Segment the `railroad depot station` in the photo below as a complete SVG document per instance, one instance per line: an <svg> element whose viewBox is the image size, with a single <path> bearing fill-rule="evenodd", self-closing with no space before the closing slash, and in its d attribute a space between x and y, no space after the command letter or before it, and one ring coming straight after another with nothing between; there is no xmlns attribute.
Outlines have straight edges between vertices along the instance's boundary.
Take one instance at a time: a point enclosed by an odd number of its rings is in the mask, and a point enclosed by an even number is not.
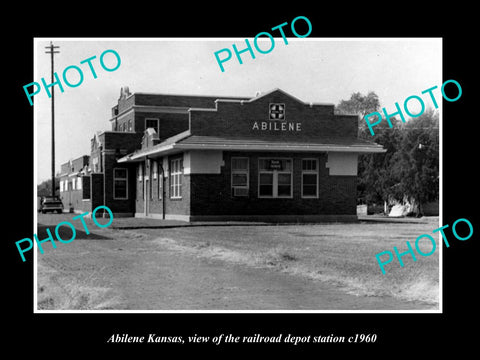
<svg viewBox="0 0 480 360"><path fill-rule="evenodd" d="M225 97L132 93L124 86L117 104L112 108L111 131L98 132L91 138L91 155L85 155L61 165L60 193L65 209L79 213L90 212L101 204L111 209L115 217L147 217L188 221L233 220L266 221L356 221L356 188L358 155L364 153L376 153L385 151L380 145L358 138L358 115L335 115L333 104L306 103L278 89L252 97Z"/></svg>

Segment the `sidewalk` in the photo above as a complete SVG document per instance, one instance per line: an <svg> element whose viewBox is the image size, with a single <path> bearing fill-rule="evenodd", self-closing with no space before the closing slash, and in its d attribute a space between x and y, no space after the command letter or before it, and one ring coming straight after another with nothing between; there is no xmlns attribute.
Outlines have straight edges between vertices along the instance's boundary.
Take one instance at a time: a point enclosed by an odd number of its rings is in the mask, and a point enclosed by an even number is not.
<svg viewBox="0 0 480 360"><path fill-rule="evenodd" d="M225 226L240 225L244 226L267 225L278 225L275 223L255 222L239 221L217 221L195 222L189 222L177 220L167 220L147 218L142 218L126 217L124 218L116 218L110 227L114 229L129 229L152 228L170 228L204 226Z"/></svg>
<svg viewBox="0 0 480 360"><path fill-rule="evenodd" d="M391 223L435 223L439 221L439 216L424 216L419 218L411 217L391 217L383 215L358 215L358 222L368 222Z"/></svg>
<svg viewBox="0 0 480 360"><path fill-rule="evenodd" d="M310 225L335 224L340 224L340 222L329 222L307 223L288 222L234 221L205 221L189 222L177 220L166 220L149 218L121 217L115 217L109 228L116 229L134 229L149 228L153 229L187 227L214 226L262 226L301 225L306 226ZM440 217L436 216L431 216L419 218L403 217L390 217L378 215L359 215L356 224L371 223L438 223ZM72 222L73 217L79 215L74 213L65 213L61 214L38 214L38 223L47 226L54 226L62 221L67 221ZM85 220L89 225L92 221L91 218L85 216ZM76 221L80 224L79 220Z"/></svg>
<svg viewBox="0 0 480 360"><path fill-rule="evenodd" d="M167 220L147 218L142 218L126 217L124 218L116 218L111 227L115 229L128 229L151 228L165 228L188 227L211 226L231 226L235 225L246 226L266 226L289 225L310 225L333 224L338 222L301 223L293 222L283 222L285 223L273 222L235 221L215 221L189 222L177 220ZM373 215L367 215L365 216L358 216L358 223L367 222L390 223L438 223L438 216L432 216L419 218L405 217L392 217Z"/></svg>

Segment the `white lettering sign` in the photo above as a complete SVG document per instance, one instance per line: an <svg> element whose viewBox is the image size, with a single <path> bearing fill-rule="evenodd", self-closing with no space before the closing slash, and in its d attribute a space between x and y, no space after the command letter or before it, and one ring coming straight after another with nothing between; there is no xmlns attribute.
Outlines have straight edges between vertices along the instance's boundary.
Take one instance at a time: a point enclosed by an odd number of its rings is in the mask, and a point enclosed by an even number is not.
<svg viewBox="0 0 480 360"><path fill-rule="evenodd" d="M299 122L279 122L275 121L267 122L259 122L255 121L252 127L252 130L271 131L293 131L300 132L301 130L301 123Z"/></svg>

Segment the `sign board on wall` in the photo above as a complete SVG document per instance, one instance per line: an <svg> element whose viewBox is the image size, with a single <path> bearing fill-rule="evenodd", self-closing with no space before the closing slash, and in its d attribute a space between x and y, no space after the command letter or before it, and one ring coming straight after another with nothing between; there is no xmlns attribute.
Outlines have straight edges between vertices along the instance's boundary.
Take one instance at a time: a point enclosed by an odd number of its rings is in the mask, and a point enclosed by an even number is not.
<svg viewBox="0 0 480 360"><path fill-rule="evenodd" d="M268 121L256 121L253 123L252 130L265 131L292 131L297 132L301 131L301 122L286 122L286 107L284 103L270 103L268 109Z"/></svg>

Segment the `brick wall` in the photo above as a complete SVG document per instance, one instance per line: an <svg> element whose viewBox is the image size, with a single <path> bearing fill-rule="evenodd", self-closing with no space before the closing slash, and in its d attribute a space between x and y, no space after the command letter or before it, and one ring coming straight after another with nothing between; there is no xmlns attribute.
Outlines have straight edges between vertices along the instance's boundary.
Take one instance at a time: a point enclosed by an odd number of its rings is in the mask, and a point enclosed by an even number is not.
<svg viewBox="0 0 480 360"><path fill-rule="evenodd" d="M124 111L132 107L135 103L135 95L122 99L119 99L118 104L118 114L120 114Z"/></svg>
<svg viewBox="0 0 480 360"><path fill-rule="evenodd" d="M103 173L94 173L96 174L91 174L91 208L94 209L99 206L104 204L103 203Z"/></svg>
<svg viewBox="0 0 480 360"><path fill-rule="evenodd" d="M158 169L157 179L153 179L153 177L146 168L145 163L143 163L143 177L142 181L139 181L137 176L135 180L135 186L131 186L136 190L135 208L135 212L139 214L144 214L145 209L144 194L149 194L149 213L161 216L163 208L163 203L165 203L165 213L169 215L190 215L190 175L183 175L182 182L182 199L172 199L170 192L170 177L165 177L164 186L165 197L164 201L158 196L159 188L159 183L161 180L161 171ZM169 167L170 165L170 160L178 157L181 155L174 155L169 157ZM148 175L149 180L145 182L145 175ZM147 185L149 188L149 193L145 188ZM155 160L162 162L162 158ZM139 171L135 168L135 175ZM136 166L140 166L137 162ZM165 170L169 172L169 168Z"/></svg>
<svg viewBox="0 0 480 360"><path fill-rule="evenodd" d="M135 194L134 187L129 184L135 181L135 167L129 164L118 164L116 161L116 154L105 154L104 157L105 161L104 174L104 179L105 183L104 192L105 205L111 209L113 213L128 213L133 215L134 211ZM127 169L127 199L118 199L114 197L114 169Z"/></svg>
<svg viewBox="0 0 480 360"><path fill-rule="evenodd" d="M145 105L162 106L181 107L188 108L192 107L201 108L215 108L215 100L219 98L218 96L209 96L187 95L156 94L149 94L136 93L134 96L136 105ZM220 97L223 98L240 98L238 97Z"/></svg>
<svg viewBox="0 0 480 360"><path fill-rule="evenodd" d="M81 176L82 188L80 189L72 189L70 184L67 185L67 188L60 192L60 197L64 206L64 211L70 211L71 208L76 212L80 212L91 211L90 192L90 176ZM70 183L74 178L77 183L77 177L63 177L62 181L68 180Z"/></svg>
<svg viewBox="0 0 480 360"><path fill-rule="evenodd" d="M234 136L281 139L287 141L300 141L324 138L348 138L357 136L358 122L358 116L340 115L334 115L334 105L314 105L304 104L280 91L276 91L250 102L244 102L243 105L237 102L218 102L218 111L207 111L191 110L191 128L192 134L209 136ZM301 123L301 131L296 131L252 130L254 123L267 122L273 122L268 119L270 103L285 103L285 122Z"/></svg>
<svg viewBox="0 0 480 360"><path fill-rule="evenodd" d="M61 173L64 174L76 173L83 169L85 165L88 165L89 161L89 157L88 155L84 155L80 157L72 160L65 163L61 164Z"/></svg>
<svg viewBox="0 0 480 360"><path fill-rule="evenodd" d="M249 197L232 197L231 192L231 180L230 169L232 156L246 156L246 153L224 152L224 165L220 175L210 174L191 174L191 215L318 215L356 215L356 176L330 176L325 166L326 154L306 154L300 153L280 155L276 153L249 153L250 181ZM258 198L258 157L293 157L293 198ZM301 198L301 158L317 158L319 162L319 199Z"/></svg>
<svg viewBox="0 0 480 360"><path fill-rule="evenodd" d="M155 118L159 119L159 139L162 141L181 132L185 131L189 129L189 118L188 113L154 113L143 112L135 114L135 131L144 133L145 127L145 118Z"/></svg>
<svg viewBox="0 0 480 360"><path fill-rule="evenodd" d="M103 150L107 149L116 150L114 149L124 150L127 152L132 152L136 149L140 148L141 141L143 133L120 132L116 132L104 131L99 137L103 145Z"/></svg>

